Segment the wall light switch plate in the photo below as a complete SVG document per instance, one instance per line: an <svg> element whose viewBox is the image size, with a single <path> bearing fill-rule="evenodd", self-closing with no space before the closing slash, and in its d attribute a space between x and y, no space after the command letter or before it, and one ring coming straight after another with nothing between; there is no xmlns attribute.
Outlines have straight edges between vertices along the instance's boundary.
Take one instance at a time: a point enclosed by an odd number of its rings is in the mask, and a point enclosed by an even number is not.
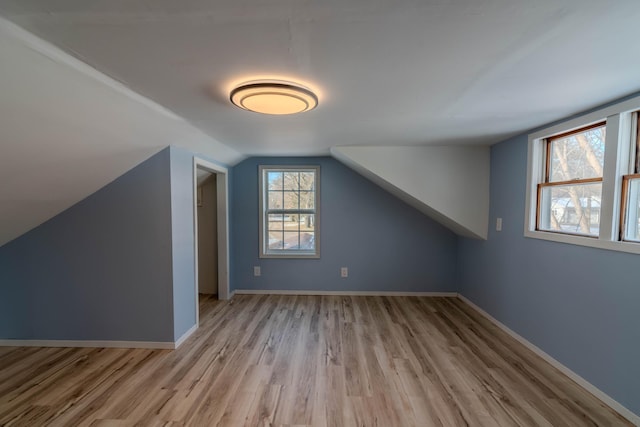
<svg viewBox="0 0 640 427"><path fill-rule="evenodd" d="M496 223L496 231L502 231L502 218L497 218Z"/></svg>
<svg viewBox="0 0 640 427"><path fill-rule="evenodd" d="M261 276L261 267L259 266L254 266L253 270L254 272L254 276Z"/></svg>

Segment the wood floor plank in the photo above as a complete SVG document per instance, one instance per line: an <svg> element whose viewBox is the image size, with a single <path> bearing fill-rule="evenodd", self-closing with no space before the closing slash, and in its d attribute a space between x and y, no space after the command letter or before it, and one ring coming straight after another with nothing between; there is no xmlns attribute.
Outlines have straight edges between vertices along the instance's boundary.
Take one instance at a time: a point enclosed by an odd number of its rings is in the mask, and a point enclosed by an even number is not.
<svg viewBox="0 0 640 427"><path fill-rule="evenodd" d="M247 295L224 301L200 297L200 327L178 350L110 349L0 348L0 425L59 426L187 426L198 425L241 426L466 426L623 426L631 424L585 390L456 298Z"/></svg>

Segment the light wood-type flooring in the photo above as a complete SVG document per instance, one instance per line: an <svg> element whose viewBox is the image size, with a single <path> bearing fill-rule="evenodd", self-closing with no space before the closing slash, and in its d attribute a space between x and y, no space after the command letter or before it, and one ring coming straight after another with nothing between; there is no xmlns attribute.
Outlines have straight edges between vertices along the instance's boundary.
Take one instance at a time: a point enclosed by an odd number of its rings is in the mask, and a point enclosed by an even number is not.
<svg viewBox="0 0 640 427"><path fill-rule="evenodd" d="M118 426L137 425L206 426L266 426L295 425L332 426L593 426L630 425L620 416L456 298L405 297L288 296L237 296L227 302L201 298L200 329L177 350L62 348L0 348L0 425Z"/></svg>

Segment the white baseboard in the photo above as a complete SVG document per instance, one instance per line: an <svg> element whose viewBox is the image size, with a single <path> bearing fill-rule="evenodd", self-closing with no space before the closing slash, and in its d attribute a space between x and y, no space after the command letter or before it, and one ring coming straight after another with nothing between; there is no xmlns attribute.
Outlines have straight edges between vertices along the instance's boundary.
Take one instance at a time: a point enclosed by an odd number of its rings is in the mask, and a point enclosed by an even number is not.
<svg viewBox="0 0 640 427"><path fill-rule="evenodd" d="M484 310L462 295L458 293L458 298L493 323L502 330L560 371L575 382L635 425L640 426L640 417L622 405L592 384L580 376L535 345L496 319Z"/></svg>
<svg viewBox="0 0 640 427"><path fill-rule="evenodd" d="M174 342L129 341L106 341L72 340L29 340L7 339L0 339L0 346L7 347L74 347L107 348L133 348L156 349L173 349L177 347Z"/></svg>
<svg viewBox="0 0 640 427"><path fill-rule="evenodd" d="M189 338L198 328L198 324L194 325L177 340L173 348L176 349L181 345L183 344L185 340Z"/></svg>
<svg viewBox="0 0 640 427"><path fill-rule="evenodd" d="M317 296L409 296L432 297L456 297L458 296L457 292L408 292L386 291L332 291L310 290L235 290L232 294L243 295L294 295Z"/></svg>

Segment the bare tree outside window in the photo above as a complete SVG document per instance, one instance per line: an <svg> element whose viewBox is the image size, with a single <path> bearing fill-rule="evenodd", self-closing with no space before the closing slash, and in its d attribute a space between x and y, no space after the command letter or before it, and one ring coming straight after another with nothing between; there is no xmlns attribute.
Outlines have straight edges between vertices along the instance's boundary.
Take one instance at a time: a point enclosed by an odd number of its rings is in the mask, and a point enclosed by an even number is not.
<svg viewBox="0 0 640 427"><path fill-rule="evenodd" d="M543 230L592 236L598 236L599 230L606 129L605 123L600 123L573 132L548 138L547 147L546 177L545 182L539 185L539 229Z"/></svg>
<svg viewBox="0 0 640 427"><path fill-rule="evenodd" d="M528 135L528 148L527 181L525 207L525 237L608 250L640 254L640 95L610 106L536 131Z"/></svg>
<svg viewBox="0 0 640 427"><path fill-rule="evenodd" d="M262 256L317 256L317 200L318 195L317 184L319 168L315 167L304 168L290 167L261 167L261 173L263 197L266 202L262 209L264 213Z"/></svg>

